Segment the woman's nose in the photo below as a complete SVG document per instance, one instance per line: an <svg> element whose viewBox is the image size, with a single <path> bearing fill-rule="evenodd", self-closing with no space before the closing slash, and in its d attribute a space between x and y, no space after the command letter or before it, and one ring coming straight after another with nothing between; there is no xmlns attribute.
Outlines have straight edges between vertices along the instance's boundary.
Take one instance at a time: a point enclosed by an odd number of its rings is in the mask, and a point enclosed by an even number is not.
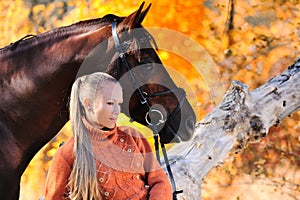
<svg viewBox="0 0 300 200"><path fill-rule="evenodd" d="M119 105L115 105L113 111L115 113L119 114L120 112L120 106Z"/></svg>

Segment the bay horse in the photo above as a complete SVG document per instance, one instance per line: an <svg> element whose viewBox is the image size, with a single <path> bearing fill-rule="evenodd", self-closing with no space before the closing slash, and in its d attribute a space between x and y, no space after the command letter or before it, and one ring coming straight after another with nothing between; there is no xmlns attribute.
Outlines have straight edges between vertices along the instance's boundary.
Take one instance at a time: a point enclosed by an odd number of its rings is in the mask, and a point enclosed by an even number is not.
<svg viewBox="0 0 300 200"><path fill-rule="evenodd" d="M0 50L0 132L0 193L2 199L15 200L19 199L20 179L27 166L35 154L48 142L55 136L68 120L68 100L72 84L76 79L83 64L92 68L81 73L89 73L94 70L106 72L119 79L124 88L124 100L126 108L121 108L129 117L144 125L149 125L149 114L151 107L156 106L152 115L164 113L163 127L159 131L161 142L165 143L185 141L192 137L195 123L195 114L187 100L184 91L178 88L172 80L163 65L156 52L155 41L141 24L151 5L151 4L143 11L144 2L138 10L126 17L120 17L109 14L101 18L83 21L67 26L58 28L29 38L24 38L1 49ZM129 72L130 76L126 78L125 74L139 66L139 70ZM135 29L140 29L139 34L133 34ZM160 107L164 107L165 111L159 111ZM158 82L166 84L154 84ZM127 89L135 92L127 92ZM140 80L144 83L139 85Z"/></svg>

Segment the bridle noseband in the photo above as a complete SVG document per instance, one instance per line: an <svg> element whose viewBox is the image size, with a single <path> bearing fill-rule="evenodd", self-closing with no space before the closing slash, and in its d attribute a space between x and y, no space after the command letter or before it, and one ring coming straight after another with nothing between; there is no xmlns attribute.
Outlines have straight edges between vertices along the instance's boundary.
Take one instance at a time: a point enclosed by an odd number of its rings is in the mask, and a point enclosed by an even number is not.
<svg viewBox="0 0 300 200"><path fill-rule="evenodd" d="M179 112L186 98L186 92L181 88L169 89L151 94L144 92L139 86L136 78L132 71L129 63L127 59L125 54L127 45L121 44L118 37L117 32L117 22L112 22L112 35L114 42L116 50L119 54L118 58L123 65L125 65L126 69L130 76L131 82L135 88L135 90L141 104L146 106L147 110L145 117L146 122L152 130L154 134L155 145L157 160L161 165L160 159L158 141L159 134L157 129L158 125L165 123L164 126L169 128L174 136L175 138L176 133L169 124ZM181 94L181 98L176 107L171 113L166 121L163 114L157 109L152 109L147 99L150 98L168 94L173 93L178 90ZM176 192L176 187L175 182L166 152L165 147L163 143L161 143L161 147L166 164L173 190L173 199L176 200L177 198L177 194L182 193L182 190ZM156 123L148 120L151 112L159 114L161 118ZM120 69L116 70L119 72Z"/></svg>

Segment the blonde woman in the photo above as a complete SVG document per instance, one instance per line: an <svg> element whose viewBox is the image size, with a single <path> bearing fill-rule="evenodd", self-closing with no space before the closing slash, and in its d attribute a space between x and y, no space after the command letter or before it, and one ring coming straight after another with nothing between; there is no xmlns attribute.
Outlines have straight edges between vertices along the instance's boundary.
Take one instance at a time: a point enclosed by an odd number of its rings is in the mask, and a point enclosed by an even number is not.
<svg viewBox="0 0 300 200"><path fill-rule="evenodd" d="M172 200L172 189L169 181L164 171L163 171L154 157L148 142L141 134L134 129L129 127L116 127L116 121L120 111L120 105L123 101L122 88L118 81L108 74L98 72L81 77L76 80L72 87L70 102L70 119L73 135L56 153L49 169L46 184L45 200L58 200L62 199L81 200L98 200L103 199L126 200L140 200L144 199L159 200Z"/></svg>

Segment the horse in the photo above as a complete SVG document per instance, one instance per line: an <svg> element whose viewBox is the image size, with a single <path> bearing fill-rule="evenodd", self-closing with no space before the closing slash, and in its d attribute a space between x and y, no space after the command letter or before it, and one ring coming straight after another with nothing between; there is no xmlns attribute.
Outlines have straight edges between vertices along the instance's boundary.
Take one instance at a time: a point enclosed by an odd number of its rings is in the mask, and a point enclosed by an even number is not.
<svg viewBox="0 0 300 200"><path fill-rule="evenodd" d="M192 137L196 119L195 114L185 95L184 90L177 87L170 77L157 54L157 49L154 38L141 24L150 8L151 4L143 10L144 2L138 9L125 18L110 14L100 18L82 21L63 27L59 27L41 34L25 37L5 47L0 50L0 134L0 194L3 199L15 200L19 198L20 179L27 166L35 154L48 142L55 136L68 120L68 102L72 84L80 74L91 73L93 70L107 72L119 80L124 88L124 105L122 109L130 118L146 126L154 124L160 126L158 132L162 143L186 141ZM80 71L82 65L89 66L86 70ZM134 30L141 30L135 35ZM155 122L157 117L160 123Z"/></svg>

